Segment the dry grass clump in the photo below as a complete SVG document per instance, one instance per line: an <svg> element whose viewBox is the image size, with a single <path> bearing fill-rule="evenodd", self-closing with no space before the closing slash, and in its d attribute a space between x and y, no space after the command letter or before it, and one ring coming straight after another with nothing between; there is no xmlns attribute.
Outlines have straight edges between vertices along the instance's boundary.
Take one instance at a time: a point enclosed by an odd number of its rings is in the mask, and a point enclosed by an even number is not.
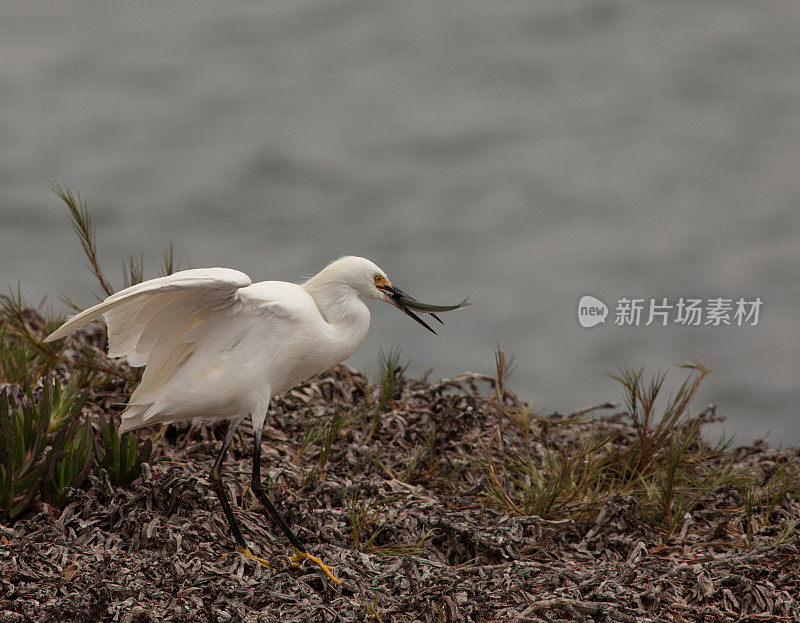
<svg viewBox="0 0 800 623"><path fill-rule="evenodd" d="M700 384L709 372L701 362L684 366L692 371L674 394L666 399L659 414L658 407L666 376L661 372L645 383L643 370L626 369L614 377L623 388L626 410L612 416L626 426L610 427L601 421L595 426L589 425L588 414L614 405L600 405L565 418L543 420L518 401L501 400L498 390L489 405L510 422L505 429L496 425L493 436L479 442L481 453L477 463L484 473L488 494L505 511L520 514L534 514L544 517L570 517L579 521L591 515L612 495L632 495L639 502L641 515L661 529L666 540L673 534L681 519L703 494L725 484L742 484L746 479L741 470L734 470L725 454L729 441L710 445L701 438L702 426L714 418L713 407L692 418L688 407ZM576 434L564 435L571 428Z"/></svg>

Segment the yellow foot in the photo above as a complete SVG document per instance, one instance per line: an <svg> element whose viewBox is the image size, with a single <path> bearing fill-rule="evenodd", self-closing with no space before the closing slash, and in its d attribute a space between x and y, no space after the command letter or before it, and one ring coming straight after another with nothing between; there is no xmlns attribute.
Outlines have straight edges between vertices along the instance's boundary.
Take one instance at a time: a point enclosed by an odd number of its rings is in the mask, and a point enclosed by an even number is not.
<svg viewBox="0 0 800 623"><path fill-rule="evenodd" d="M332 568L326 565L317 557L307 552L303 552L296 548L297 553L296 555L289 557L289 559L293 567L297 567L305 560L309 560L317 564L326 575L338 585L341 585L341 581L333 575Z"/></svg>
<svg viewBox="0 0 800 623"><path fill-rule="evenodd" d="M240 554L246 558L257 562L265 567L270 568L269 561L263 558L256 556L247 548L239 546L237 548ZM221 555L221 559L225 557L229 554L227 553Z"/></svg>

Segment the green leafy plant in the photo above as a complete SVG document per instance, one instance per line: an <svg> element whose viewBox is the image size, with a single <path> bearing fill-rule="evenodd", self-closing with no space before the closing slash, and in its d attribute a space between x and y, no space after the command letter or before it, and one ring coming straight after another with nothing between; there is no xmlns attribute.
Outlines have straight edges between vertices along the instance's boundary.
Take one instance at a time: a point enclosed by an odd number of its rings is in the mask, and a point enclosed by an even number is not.
<svg viewBox="0 0 800 623"><path fill-rule="evenodd" d="M87 398L78 388L107 386L121 379L131 386L141 378L141 371L108 359L102 353L102 339L70 340L47 343L44 339L64 322L63 315L54 313L52 308L34 309L26 305L19 286L0 297L0 383L10 384L0 392L0 520L15 520L41 500L59 508L68 501L68 489L80 487L93 468L101 467L107 470L113 484L126 485L140 475L142 463L149 460L152 453L152 441L138 442L132 434L120 435L111 424L101 420L99 436L88 421L81 424L79 416ZM100 268L95 227L85 202L67 186L51 184L51 189L67 205L71 225L81 244L90 270L99 284L98 300L113 293L114 289ZM144 280L142 259L131 256L123 265L125 286ZM170 244L164 254L161 274L170 274L179 267ZM51 375L55 368L68 374L69 381L65 386ZM77 303L62 295L63 302L77 311L83 310ZM33 389L39 383L43 384L40 392Z"/></svg>
<svg viewBox="0 0 800 623"><path fill-rule="evenodd" d="M148 438L139 445L133 433L127 432L120 435L117 428L101 419L100 424L100 439L95 441L95 449L99 467L106 470L112 483L119 486L126 486L140 476L142 464L149 461L152 453L152 441Z"/></svg>
<svg viewBox="0 0 800 623"><path fill-rule="evenodd" d="M0 518L14 520L25 511L40 492L42 480L52 467L53 457L52 449L46 452L46 438L47 422L42 418L26 418L5 387L0 394Z"/></svg>
<svg viewBox="0 0 800 623"><path fill-rule="evenodd" d="M56 378L45 377L39 401L34 399L30 383L25 386L25 398L19 403L5 387L0 394L0 518L14 521L33 503L43 495L55 505L63 503L65 487L79 485L91 466L91 451L87 452L87 437L91 435L88 424L80 428L76 422L85 402L85 395L77 393L74 384L68 385L65 392Z"/></svg>
<svg viewBox="0 0 800 623"><path fill-rule="evenodd" d="M87 422L80 426L74 419L67 426L53 445L62 448L63 456L53 465L52 476L49 480L49 488L45 490L44 496L50 504L58 508L63 507L68 501L67 489L80 487L92 469L94 461L93 450L93 434L91 425Z"/></svg>
<svg viewBox="0 0 800 623"><path fill-rule="evenodd" d="M43 384L43 391L40 401L40 409L49 410L49 420L47 434L55 433L74 421L80 413L86 401L86 394L77 390L77 379L70 379L65 389L56 378L47 378ZM30 384L24 390L31 405L35 403Z"/></svg>

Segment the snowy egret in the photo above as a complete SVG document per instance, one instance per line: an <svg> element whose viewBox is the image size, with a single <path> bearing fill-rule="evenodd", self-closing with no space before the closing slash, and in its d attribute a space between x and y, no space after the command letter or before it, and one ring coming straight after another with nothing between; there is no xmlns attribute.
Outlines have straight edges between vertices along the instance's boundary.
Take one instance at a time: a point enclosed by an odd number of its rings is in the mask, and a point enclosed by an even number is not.
<svg viewBox="0 0 800 623"><path fill-rule="evenodd" d="M423 304L393 285L379 267L365 258L346 256L333 262L302 284L273 281L254 283L243 272L222 268L186 270L128 287L70 319L48 337L46 342L62 338L104 314L108 327L108 357L127 357L130 366L146 366L141 382L134 391L121 418L120 432L156 423L178 422L195 418L231 421L209 477L240 551L246 557L267 566L267 561L252 554L242 535L222 485L221 469L236 429L245 417L251 416L254 434L252 491L276 521L298 553L290 559L295 566L307 559L315 562L336 584L341 584L328 566L308 551L277 510L263 489L260 474L261 435L271 398L349 358L365 339L371 316L362 298L387 301L435 333L413 310L427 313L441 323L435 312L450 311L467 305L466 299L458 305L438 306Z"/></svg>

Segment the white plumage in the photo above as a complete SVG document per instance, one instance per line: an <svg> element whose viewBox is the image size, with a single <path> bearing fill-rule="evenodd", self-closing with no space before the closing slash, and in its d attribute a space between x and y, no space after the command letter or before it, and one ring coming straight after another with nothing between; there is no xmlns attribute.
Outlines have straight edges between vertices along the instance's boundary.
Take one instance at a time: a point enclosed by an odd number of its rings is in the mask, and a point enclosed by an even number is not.
<svg viewBox="0 0 800 623"><path fill-rule="evenodd" d="M262 487L260 475L261 436L270 398L350 357L365 339L371 317L363 299L384 299L432 331L411 309L422 310L441 322L434 312L449 311L467 304L442 307L422 304L392 285L384 272L368 259L350 256L338 259L301 285L271 280L253 284L248 276L236 270L221 268L187 270L129 287L73 317L47 338L47 342L62 338L104 314L108 329L108 356L126 357L131 366L146 366L142 379L133 393L121 419L120 432L155 423L202 418L232 420L209 477L242 554L267 566L269 562L250 553L221 482L221 468L238 424L248 415L252 418L254 435L252 491L274 518L297 551L293 564L312 559L336 584L341 583L318 557L312 556L281 516Z"/></svg>
<svg viewBox="0 0 800 623"><path fill-rule="evenodd" d="M120 432L150 424L199 418L236 420L251 415L254 428L263 425L270 397L326 370L351 356L365 339L371 315L360 297L380 299L383 293L375 286L375 275L386 276L375 264L365 258L343 257L327 266L324 270L301 285L270 280L253 284L248 276L236 270L220 268L186 270L128 287L72 318L46 339L51 341L65 336L104 314L108 329L108 356L126 357L131 366L146 366L142 381L134 392L122 416Z"/></svg>

